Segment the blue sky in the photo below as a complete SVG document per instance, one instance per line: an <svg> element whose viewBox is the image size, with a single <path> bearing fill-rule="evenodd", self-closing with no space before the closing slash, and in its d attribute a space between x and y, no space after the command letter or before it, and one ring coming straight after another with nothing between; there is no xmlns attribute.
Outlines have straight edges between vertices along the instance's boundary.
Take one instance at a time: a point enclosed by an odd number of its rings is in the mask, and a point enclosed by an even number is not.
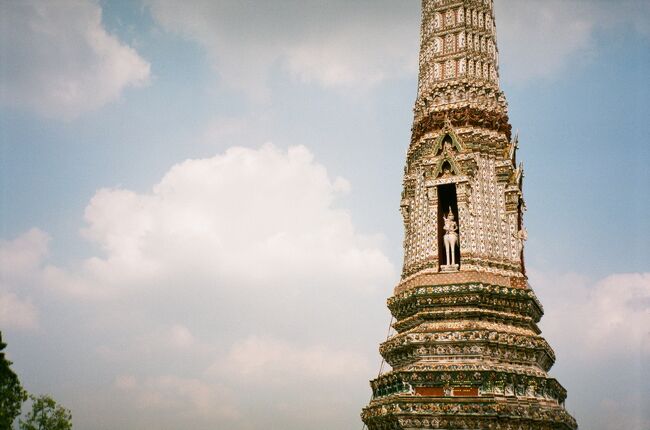
<svg viewBox="0 0 650 430"><path fill-rule="evenodd" d="M29 391L50 393L73 410L77 428L175 428L190 419L194 428L256 428L271 421L279 428L357 428L359 409L370 395L366 384L378 367L377 347L389 318L384 302L397 280L401 262L402 228L398 210L404 157L409 140L417 78L419 2L372 1L174 2L170 0L49 2L2 2L0 91L0 323L17 370ZM502 86L508 99L511 123L520 133L520 158L525 164L526 225L530 235L525 254L533 285L548 311L541 326L559 358L553 373L569 390L568 405L584 428L646 428L649 418L648 366L642 364L650 352L650 208L649 137L650 8L645 1L501 1L496 10ZM295 394L306 384L323 388L311 399ZM310 419L303 411L317 404L329 406Z"/></svg>

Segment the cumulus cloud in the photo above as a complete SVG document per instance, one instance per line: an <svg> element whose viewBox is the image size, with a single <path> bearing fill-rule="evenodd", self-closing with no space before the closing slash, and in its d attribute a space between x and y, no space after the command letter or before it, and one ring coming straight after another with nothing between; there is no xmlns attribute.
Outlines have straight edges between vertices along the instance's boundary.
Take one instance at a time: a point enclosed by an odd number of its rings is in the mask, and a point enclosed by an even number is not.
<svg viewBox="0 0 650 430"><path fill-rule="evenodd" d="M152 193L140 194L124 189L103 189L97 192L86 209L84 236L99 246L105 255L87 258L76 272L50 267L46 273L53 286L75 294L118 294L126 290L172 279L221 279L221 288L263 288L273 284L277 289L346 283L359 289L375 286L392 275L392 267L380 248L382 237L356 233L349 212L334 207L335 198L349 190L349 183L341 178L330 178L324 167L314 162L312 154L303 146L292 147L286 153L269 144L259 149L231 148L224 154L208 159L188 160L173 167L153 189Z"/></svg>
<svg viewBox="0 0 650 430"><path fill-rule="evenodd" d="M0 5L0 50L3 64L0 68L0 102L6 105L32 110L44 116L68 120L73 119L85 112L94 110L118 98L126 87L144 85L150 76L150 65L132 48L119 41L115 36L108 34L102 24L100 6L93 0L62 0L54 2L45 0L3 1Z"/></svg>
<svg viewBox="0 0 650 430"><path fill-rule="evenodd" d="M78 365L90 375L100 366L114 384L106 388L105 379L89 387L80 400L70 402L84 422L102 421L121 428L140 428L142 423L163 429L190 423L195 429L226 427L235 429L262 428L270 422L285 429L344 428L357 424L359 408L367 399L369 380L386 314L384 300L396 274L382 251L382 237L360 233L347 210L338 206L339 197L352 189L344 179L332 177L304 146L282 150L268 144L258 149L233 148L212 158L190 160L174 165L148 193L115 188L97 191L86 208L83 236L98 246L98 252L76 263L59 266L47 262L48 235L36 228L0 246L3 287L0 297L0 314L18 329L32 326L47 316L49 336L65 333L66 342L88 345L88 354L77 354ZM579 274L556 274L531 271L531 281L547 311L542 321L543 334L558 352L557 376L569 388L569 406L584 427L604 430L612 423L611 410L616 409L631 429L643 429L648 417L642 403L650 394L643 382L650 376L650 356L650 273L614 274L598 280ZM138 416L116 423L113 411L102 416L87 399L93 393L109 398L121 417L127 410ZM5 310L23 309L20 321ZM30 303L48 302L46 312Z"/></svg>
<svg viewBox="0 0 650 430"><path fill-rule="evenodd" d="M331 176L304 146L281 150L269 144L258 149L233 148L215 157L186 161L173 166L148 193L116 188L97 191L86 208L83 236L98 246L98 251L77 263L60 266L47 263L48 236L36 228L0 246L2 281L10 280L0 297L0 310L21 308L42 301L49 306L37 309L50 324L41 324L51 337L63 334L83 373L92 374L101 366L105 380L77 389L103 393L117 409L121 417L127 410L138 416L117 424L110 414L95 411L96 403L70 402L87 424L99 419L120 428L176 428L189 423L196 429L223 427L235 429L262 428L270 422L284 429L347 428L358 423L359 407L366 401L378 340L370 329L383 332L384 299L396 274L382 251L381 237L361 233L346 209L339 207L339 198L352 189L348 182ZM648 380L649 342L650 274L615 274L596 281L585 276L531 272L531 281L547 310L541 328L558 353L557 376L569 389L569 405L585 427L603 430L612 423L612 408L628 418L629 428L643 429L646 420L641 402L650 395L640 381ZM65 317L56 318L49 295L65 301ZM30 317L11 327L33 327L35 319ZM90 354L79 354L79 344L89 344ZM44 286L39 293L26 287L32 283ZM53 366L47 373L65 372Z"/></svg>
<svg viewBox="0 0 650 430"><path fill-rule="evenodd" d="M256 150L236 147L211 158L188 160L173 166L148 193L118 188L99 189L87 205L82 236L96 246L96 252L62 266L47 261L47 236L36 229L6 244L16 279L31 279L33 292L43 301L54 302L47 310L48 327L85 346L78 365L91 373L99 365L114 384L98 383L69 402L82 423L95 421L101 414L90 399L103 404L111 397L102 421L119 428L139 428L139 424L159 428L260 428L272 422L280 428L342 428L341 423L358 422L358 407L368 394L367 380L374 372L369 364L378 359L372 327L384 329L384 296L397 275L382 249L384 237L358 231L348 210L340 206L341 197L352 190L344 178L332 177L303 145L282 150L268 143ZM318 387L313 395L303 396L308 383ZM301 411L317 409L320 404L329 406L306 417ZM352 395L341 399L340 390L349 390ZM371 311L362 311L358 302L365 302ZM372 351L370 358L365 354L367 343ZM123 418L128 410L133 418Z"/></svg>
<svg viewBox="0 0 650 430"><path fill-rule="evenodd" d="M266 2L214 1L196 0L180 3L168 0L147 0L153 15L164 28L183 35L198 42L206 48L217 73L229 86L244 90L253 98L262 99L268 95L267 81L272 68L279 65L302 82L313 82L331 88L369 88L386 79L414 73L416 69L418 22L418 8L406 7L397 2L383 0L349 2L343 0L307 2L282 1Z"/></svg>

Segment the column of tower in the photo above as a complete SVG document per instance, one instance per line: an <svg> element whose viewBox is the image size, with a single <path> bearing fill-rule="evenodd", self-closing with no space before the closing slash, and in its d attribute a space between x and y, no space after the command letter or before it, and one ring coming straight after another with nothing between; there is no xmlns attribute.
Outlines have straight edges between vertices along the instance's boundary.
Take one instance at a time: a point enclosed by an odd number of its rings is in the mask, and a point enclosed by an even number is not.
<svg viewBox="0 0 650 430"><path fill-rule="evenodd" d="M373 397L361 416L368 429L495 429L524 430L577 429L576 421L564 409L566 390L547 373L556 359L553 351L541 335L537 325L544 311L527 281L523 260L523 241L526 236L523 226L522 168L516 161L517 139L512 137L505 98L499 87L495 21L492 0L423 0L419 80L411 142L407 154L401 208L405 230L403 272L388 305L394 319L395 334L380 346L380 353L392 369L371 382ZM453 249L448 238L456 234Z"/></svg>

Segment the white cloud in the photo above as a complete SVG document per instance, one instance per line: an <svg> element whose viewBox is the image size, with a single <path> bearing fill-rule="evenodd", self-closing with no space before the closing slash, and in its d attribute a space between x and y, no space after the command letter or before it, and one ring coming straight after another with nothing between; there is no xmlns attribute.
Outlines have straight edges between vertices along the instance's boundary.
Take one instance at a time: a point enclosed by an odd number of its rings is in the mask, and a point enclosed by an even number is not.
<svg viewBox="0 0 650 430"><path fill-rule="evenodd" d="M358 418L358 407L368 394L367 380L373 375L369 365L377 356L372 327L384 327L384 295L395 279L395 271L382 250L383 236L360 233L339 199L352 189L346 180L331 176L303 145L282 150L268 143L257 150L235 147L216 157L184 161L172 167L150 192L140 193L124 189L101 189L93 196L85 211L84 237L96 245L99 251L67 265L53 265L44 260L45 251L35 252L42 240L27 240L34 232L9 243L37 254L11 276L31 279L33 292L44 302L55 302L47 308L48 330L62 332L71 343L82 342L87 351L78 365L93 370L101 363L103 380L69 401L84 424L99 419L120 428L154 427L164 429L188 425L197 429L224 427L238 429L259 428L271 422L279 428L314 428L315 424L337 429ZM332 406L306 416L300 412L324 404ZM318 384L317 393L304 397L306 384ZM114 397L103 412L95 411L96 403ZM371 343L372 358L365 355L365 343ZM363 300L372 310L364 312L358 303ZM339 391L349 390L351 395L342 399ZM115 383L106 388L106 377ZM54 328L71 321L64 329Z"/></svg>
<svg viewBox="0 0 650 430"><path fill-rule="evenodd" d="M348 212L334 207L336 198L350 189L345 179L329 177L324 167L316 163L307 149L301 146L291 148L285 153L269 144L258 150L231 148L224 154L208 159L188 160L173 167L148 195L121 189L104 189L97 192L86 209L84 236L100 246L106 256L87 258L76 271L50 267L45 272L51 285L74 294L99 295L114 294L172 279L222 279L221 288L263 288L270 283L280 289L343 283L363 288L376 286L393 275L391 264L379 247L383 238L356 233Z"/></svg>
<svg viewBox="0 0 650 430"><path fill-rule="evenodd" d="M269 95L268 83L273 70L279 66L302 82L313 82L328 88L367 89L390 78L416 76L419 19L417 4L406 5L390 1L267 2L257 3L197 0L180 3L169 0L147 0L152 16L165 28L196 41L205 47L214 69L227 86L242 90L255 99L266 99ZM93 1L58 1L31 0L23 2L3 2L0 47L4 61L0 74L2 103L33 110L50 117L71 119L116 100L126 87L144 85L150 77L150 65L133 49L106 32L101 21L101 8ZM650 7L647 2L624 1L620 2L563 0L505 2L501 0L497 2L499 43L505 75L514 81L524 82L557 76L596 52L595 30L630 26L650 35Z"/></svg>
<svg viewBox="0 0 650 430"><path fill-rule="evenodd" d="M213 158L188 161L174 166L149 194L140 194L123 190L103 190L94 197L86 212L85 236L100 245L106 255L89 259L79 267L56 268L94 288L113 290L119 300L81 301L82 326L108 327L98 342L105 343L90 360L114 371L113 390L121 394L116 409L138 414L138 422L173 429L185 421L195 428L257 428L271 422L282 428L314 428L314 422L327 424L329 429L349 426L368 392L364 381L372 377L376 342L368 349L356 347L362 323L358 315L368 315L353 284L389 283L392 275L387 260L371 258L346 266L338 258L352 248L358 255L382 255L375 240L356 233L345 210L335 208L336 196L350 188L344 181L332 179L302 146L282 152L269 144L258 150L235 148ZM648 418L642 403L649 391L643 383L650 371L645 363L650 362L650 273L614 274L596 281L579 274L551 274L530 270L531 282L547 311L542 321L543 334L559 353L554 375L569 388L569 407L583 427L604 430L624 417L627 428L643 430ZM5 241L0 249L23 269L11 272L13 279L40 279L48 236L36 229L13 241ZM325 315L296 316L292 313L315 302ZM231 291L220 304L209 291L214 288ZM134 274L139 261L151 262L144 274ZM254 255L255 273L245 264L247 255ZM305 281L322 277L317 288ZM139 298L130 293L143 289L147 292ZM328 303L331 290L335 295L337 304ZM350 300L353 310L339 309ZM378 271L384 275L368 278L366 274ZM211 314L196 319L187 315L207 313ZM349 277L344 289L336 285ZM227 257L220 249L233 248ZM276 245L277 233L285 239ZM85 410L79 415L97 417ZM379 310L381 299L371 306ZM306 418L304 410L315 411ZM255 306L257 296L265 298ZM37 275L19 274L23 270Z"/></svg>
<svg viewBox="0 0 650 430"><path fill-rule="evenodd" d="M3 64L0 70L0 102L7 105L32 110L44 116L68 120L73 119L86 112L94 110L118 98L125 88L131 86L140 86L148 82L151 66L133 49L106 32L101 21L101 7L93 0L61 0L54 2L45 0L3 1L0 5L0 50Z"/></svg>
<svg viewBox="0 0 650 430"><path fill-rule="evenodd" d="M393 269L381 250L381 239L358 232L347 210L337 207L338 198L351 188L346 181L332 177L303 146L284 151L269 144L257 150L233 148L218 156L176 164L147 194L115 188L98 191L87 207L84 236L98 245L102 252L65 267L46 264L48 236L37 228L0 246L2 280L12 280L0 299L0 309L26 308L20 315L30 315L29 303L49 303L40 310L47 336L64 335L71 344L96 343L76 359L86 373L100 367L115 384L106 389L104 379L87 389L111 397L114 389L125 395L111 404L122 414L129 411L139 416L120 428L139 428L138 421L156 428L175 428L190 422L193 428L259 428L270 421L280 428L315 428L314 423L327 424L327 428L343 428L358 419L358 411L368 395L367 385L378 342L366 325L383 332L383 321L374 319L375 313L385 316L384 299L394 278ZM629 418L630 428L642 428L646 418L639 403L649 395L643 382L649 373L650 274L615 274L596 281L582 275L554 275L531 271L531 281L547 311L542 323L543 334L558 352L557 378L569 388L569 404L585 427L606 430L608 409L617 408ZM92 403L73 402L89 423L98 418ZM30 327L35 317L12 323L15 328ZM222 412L210 412L213 404L228 406ZM307 418L303 410L317 411ZM40 290L29 284L48 286ZM616 404L626 394L630 399ZM610 405L596 410L593 405ZM47 372L65 371L54 367Z"/></svg>
<svg viewBox="0 0 650 430"><path fill-rule="evenodd" d="M227 85L245 91L254 98L262 99L268 96L267 82L272 68L280 65L302 81L313 82L329 87L351 89L368 88L386 79L411 74L416 70L418 27L417 9L390 1L355 2L332 0L325 2L255 2L190 0L181 4L170 0L148 0L154 18L167 29L182 34L206 47L214 68Z"/></svg>

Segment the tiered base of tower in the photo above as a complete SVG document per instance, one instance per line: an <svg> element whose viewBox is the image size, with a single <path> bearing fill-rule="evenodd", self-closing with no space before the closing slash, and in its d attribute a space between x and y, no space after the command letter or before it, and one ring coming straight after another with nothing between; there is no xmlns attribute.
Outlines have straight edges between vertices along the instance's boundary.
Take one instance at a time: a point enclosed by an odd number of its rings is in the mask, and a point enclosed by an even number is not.
<svg viewBox="0 0 650 430"><path fill-rule="evenodd" d="M547 374L555 359L552 349L541 336L537 324L544 312L534 293L522 279L476 272L458 272L454 274L422 273L402 282L387 303L396 321L393 326L397 333L381 345L380 352L393 369L372 381L373 399L361 414L369 430L425 429L526 430L577 429L576 421L564 410L565 389Z"/></svg>

